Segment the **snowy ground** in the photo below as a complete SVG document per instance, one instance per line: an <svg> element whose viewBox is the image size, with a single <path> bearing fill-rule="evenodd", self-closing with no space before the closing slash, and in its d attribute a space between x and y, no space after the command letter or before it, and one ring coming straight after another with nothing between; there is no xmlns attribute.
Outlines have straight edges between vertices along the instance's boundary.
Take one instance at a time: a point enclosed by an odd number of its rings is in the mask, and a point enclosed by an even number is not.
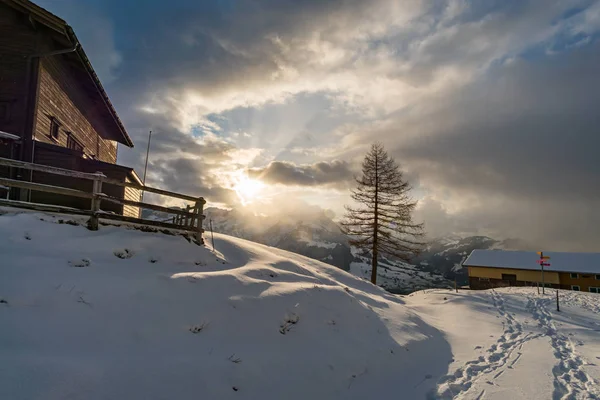
<svg viewBox="0 0 600 400"><path fill-rule="evenodd" d="M506 288L501 290L449 292L436 290L418 292L406 297L408 306L415 311L429 324L443 331L452 349L453 361L449 366L449 374L438 378L434 398L491 399L600 399L600 307L600 295L580 292L559 291L561 312L556 311L556 290L548 290L545 296L538 295L536 289L526 288Z"/></svg>
<svg viewBox="0 0 600 400"><path fill-rule="evenodd" d="M453 282L444 279L442 275L427 272L418 270L415 266L410 264L386 260L379 262L377 273L377 283L378 285L395 293L408 293L426 288L439 287L447 288L453 286ZM354 255L363 261L355 261L350 264L350 273L366 280L370 281L371 277L371 268L370 261L365 257Z"/></svg>
<svg viewBox="0 0 600 400"><path fill-rule="evenodd" d="M382 397L409 399L455 398L466 399L599 399L600 363L600 296L562 291L561 313L554 311L553 296L540 297L533 290L469 291L430 290L398 297L327 264L284 251L222 235L215 235L218 254L188 242L183 237L105 226L93 233L81 226L57 223L59 218L37 213L11 213L0 217L0 399L308 399L360 399Z"/></svg>

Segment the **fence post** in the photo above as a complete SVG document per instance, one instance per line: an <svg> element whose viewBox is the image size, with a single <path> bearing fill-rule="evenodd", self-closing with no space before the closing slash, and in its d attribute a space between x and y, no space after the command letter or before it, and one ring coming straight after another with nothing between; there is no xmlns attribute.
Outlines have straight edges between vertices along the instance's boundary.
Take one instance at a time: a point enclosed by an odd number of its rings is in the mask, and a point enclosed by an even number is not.
<svg viewBox="0 0 600 400"><path fill-rule="evenodd" d="M198 211L196 205L195 205L191 208L191 212L190 223L189 227L193 228L196 227L197 213Z"/></svg>
<svg viewBox="0 0 600 400"><path fill-rule="evenodd" d="M191 206L188 204L186 207L186 213L184 222L184 226L188 227L188 226L192 227L190 226L192 225L188 225L190 221L190 217L189 213L190 213ZM192 221L193 223L193 220Z"/></svg>
<svg viewBox="0 0 600 400"><path fill-rule="evenodd" d="M197 222L196 239L199 245L200 244L204 244L203 235L202 237L203 229L203 219L204 221L203 209L204 205L206 202L204 198L201 197L196 201L195 208L197 211L198 216L197 217Z"/></svg>
<svg viewBox="0 0 600 400"><path fill-rule="evenodd" d="M98 218L98 212L100 209L100 195L102 192L102 183L101 179L104 175L100 172L96 172L96 176L93 182L93 197L91 201L91 208L92 214L88 222L88 229L95 231L98 230L99 223Z"/></svg>

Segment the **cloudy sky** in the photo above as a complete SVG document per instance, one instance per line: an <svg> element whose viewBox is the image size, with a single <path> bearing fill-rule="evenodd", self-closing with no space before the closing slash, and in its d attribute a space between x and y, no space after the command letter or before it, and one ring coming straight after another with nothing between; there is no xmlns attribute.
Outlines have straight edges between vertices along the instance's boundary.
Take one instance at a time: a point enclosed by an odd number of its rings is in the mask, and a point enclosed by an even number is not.
<svg viewBox="0 0 600 400"><path fill-rule="evenodd" d="M455 232L488 234L498 238L516 237L556 250L600 250L600 5L600 1L536 0L448 0L169 0L38 0L37 3L65 19L73 26L137 147L131 150L121 146L118 161L142 171L148 130L154 131L148 179L153 185L204 196L213 204L241 207L268 213L285 205L311 204L332 210L340 216L364 152L373 141L381 141L404 169L420 202L418 212L431 236Z"/></svg>

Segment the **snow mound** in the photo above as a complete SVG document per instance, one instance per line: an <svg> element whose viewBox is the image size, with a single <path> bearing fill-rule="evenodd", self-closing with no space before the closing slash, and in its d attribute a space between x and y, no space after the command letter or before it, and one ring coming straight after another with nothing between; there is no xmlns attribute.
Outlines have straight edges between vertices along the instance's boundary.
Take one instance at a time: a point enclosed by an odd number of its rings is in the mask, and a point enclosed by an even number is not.
<svg viewBox="0 0 600 400"><path fill-rule="evenodd" d="M228 236L215 234L216 253L187 241L184 237L141 231L125 227L103 226L94 233L70 218L70 224L57 223L61 217L44 214L10 212L0 216L0 355L0 398L5 399L161 399L168 398L243 399L370 398L374 395L396 396L401 393L408 398L423 398L435 387L435 379L425 378L445 375L452 351L440 331L425 323L402 299L334 267L302 256Z"/></svg>
<svg viewBox="0 0 600 400"><path fill-rule="evenodd" d="M548 289L544 296L532 288L509 288L485 291L430 289L399 297L330 265L292 253L219 234L215 236L216 251L189 242L184 237L136 230L131 227L104 226L94 233L79 224L83 219L45 214L8 212L0 210L0 399L133 399L365 399L388 398L417 399L600 399L600 296L589 293L559 291L561 311L555 311L556 291Z"/></svg>

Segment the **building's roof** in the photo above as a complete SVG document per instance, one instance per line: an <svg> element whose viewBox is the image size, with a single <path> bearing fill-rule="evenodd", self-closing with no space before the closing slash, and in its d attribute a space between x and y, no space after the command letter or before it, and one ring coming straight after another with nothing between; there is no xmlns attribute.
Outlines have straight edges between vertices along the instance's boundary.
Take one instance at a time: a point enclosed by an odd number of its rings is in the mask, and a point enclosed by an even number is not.
<svg viewBox="0 0 600 400"><path fill-rule="evenodd" d="M19 136L12 134L6 132L0 131L0 139L4 139L8 140L19 141L21 138Z"/></svg>
<svg viewBox="0 0 600 400"><path fill-rule="evenodd" d="M95 91L101 100L109 114L115 127L119 134L113 139L129 147L134 146L132 141L102 85L87 56L73 30L65 21L41 7L28 0L0 0L15 9L28 14L36 21L64 36L71 44L76 47L75 51L80 61L90 78L96 90Z"/></svg>
<svg viewBox="0 0 600 400"><path fill-rule="evenodd" d="M473 250L462 266L522 269L531 270L540 270L540 266L537 262L540 257L536 252L532 251L479 250ZM545 260L551 264L543 269L547 271L600 274L600 253L581 253L559 252L543 252L544 256L549 256L550 260Z"/></svg>

